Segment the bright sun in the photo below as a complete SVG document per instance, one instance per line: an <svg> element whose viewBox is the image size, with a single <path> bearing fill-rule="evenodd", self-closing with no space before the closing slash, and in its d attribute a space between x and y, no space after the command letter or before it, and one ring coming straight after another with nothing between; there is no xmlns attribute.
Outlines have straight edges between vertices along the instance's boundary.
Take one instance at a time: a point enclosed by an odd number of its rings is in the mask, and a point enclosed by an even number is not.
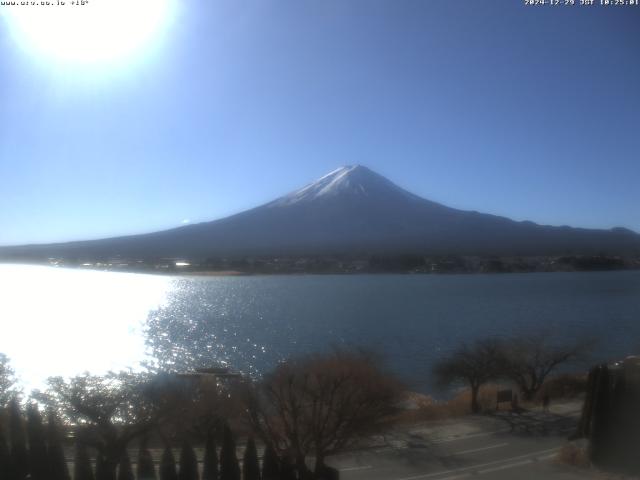
<svg viewBox="0 0 640 480"><path fill-rule="evenodd" d="M150 42L162 29L168 21L173 0L86 0L85 4L77 0L49 0L45 3L38 0L36 5L21 5L8 8L4 13L8 15L11 28L17 34L18 40L49 56L65 61L89 63L110 61L119 59L135 53Z"/></svg>

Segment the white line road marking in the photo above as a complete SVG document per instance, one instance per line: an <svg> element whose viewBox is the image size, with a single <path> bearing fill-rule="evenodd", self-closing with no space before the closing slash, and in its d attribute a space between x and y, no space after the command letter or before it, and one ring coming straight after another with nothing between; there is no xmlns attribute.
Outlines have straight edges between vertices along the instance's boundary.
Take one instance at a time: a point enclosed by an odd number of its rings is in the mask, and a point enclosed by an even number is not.
<svg viewBox="0 0 640 480"><path fill-rule="evenodd" d="M432 441L426 440L426 446L440 445L442 444L455 442L459 441L463 441L468 439L481 437L490 436L502 433L508 433L512 431L509 429L465 435L453 438L449 438L442 440L438 440ZM401 445L397 446L389 446L373 448L371 451L378 452L382 452L402 450L409 449L410 447L406 445Z"/></svg>
<svg viewBox="0 0 640 480"><path fill-rule="evenodd" d="M374 468L370 465L364 465L366 466L361 466L344 468L340 468L338 469L342 472L353 471L364 470Z"/></svg>
<svg viewBox="0 0 640 480"><path fill-rule="evenodd" d="M552 454L542 457L538 457L531 459L519 462L491 468L478 471L479 474L484 474L516 467L528 464L534 463L537 461L542 461L552 459L556 454Z"/></svg>
<svg viewBox="0 0 640 480"><path fill-rule="evenodd" d="M458 475L453 476L443 477L440 479L438 480L456 480L469 477L475 474L475 471L471 471L473 472L469 472Z"/></svg>
<svg viewBox="0 0 640 480"><path fill-rule="evenodd" d="M458 437L453 437L442 440L437 440L431 443L438 444L448 443L465 440L467 439L493 435L503 433L508 433L512 430L508 429L499 430L488 432L479 433L466 435L462 435Z"/></svg>
<svg viewBox="0 0 640 480"><path fill-rule="evenodd" d="M498 444L479 448L461 451L445 455L446 457L458 455L462 455L472 453L483 451L491 449L503 447L509 445L509 443L500 443L502 444Z"/></svg>
<svg viewBox="0 0 640 480"><path fill-rule="evenodd" d="M455 476L442 478L441 480L451 480L469 475L478 469L484 467L489 467L494 465L505 464L516 462L526 458L526 459L530 460L526 463L532 463L534 457L545 458L551 458L555 452L559 451L559 448L553 448L508 458L493 461L481 464L472 465L468 467L419 475L401 478L395 480L417 480L431 478L448 474L463 474ZM551 454L544 457L538 457L543 454ZM504 465L505 468L509 468Z"/></svg>

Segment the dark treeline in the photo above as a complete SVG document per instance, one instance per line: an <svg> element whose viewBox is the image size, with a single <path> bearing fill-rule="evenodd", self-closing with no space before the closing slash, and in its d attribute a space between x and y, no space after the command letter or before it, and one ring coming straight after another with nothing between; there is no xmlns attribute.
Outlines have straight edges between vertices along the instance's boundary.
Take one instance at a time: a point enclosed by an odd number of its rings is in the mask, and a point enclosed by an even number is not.
<svg viewBox="0 0 640 480"><path fill-rule="evenodd" d="M34 480L66 480L70 479L64 452L61 426L53 413L49 414L45 425L38 407L32 404L28 405L26 409L26 416L22 412L18 402L14 399L9 402L5 412L6 423L8 424L8 440L5 436L4 430L0 428L0 478L8 480L22 480L26 478Z"/></svg>
<svg viewBox="0 0 640 480"><path fill-rule="evenodd" d="M110 468L108 459L99 452L92 456L86 443L80 440L76 441L73 471L73 480L242 480L259 480L262 476L258 453L253 438L249 437L243 459L243 476L236 454L235 439L229 427L224 427L224 440L219 462L215 441L207 441L204 453L204 468L201 474L195 450L188 440L184 441L177 462L170 447L165 447L158 470L145 441L139 443L136 473L133 468L129 453L126 448L120 456L116 469ZM25 416L16 401L11 401L7 410L9 418L9 442L0 431L0 480L71 480L62 442L62 430L54 414L49 415L47 425L43 423L39 410L33 405L28 405ZM265 460L268 474L267 478L279 479L281 459L277 458L272 450L268 450ZM278 472L277 476L273 476L274 471Z"/></svg>
<svg viewBox="0 0 640 480"><path fill-rule="evenodd" d="M325 463L326 458L342 451L381 429L396 411L403 388L397 380L380 367L374 357L363 352L335 350L327 354L307 356L282 363L272 372L258 381L227 374L219 368L182 373L150 372L115 372L100 376L86 374L67 379L51 378L46 392L34 392L26 407L18 401L17 392L0 411L0 479L5 480L278 480L317 480L338 478L338 472ZM264 453L260 459L257 439ZM47 413L44 421L41 408Z"/></svg>
<svg viewBox="0 0 640 480"><path fill-rule="evenodd" d="M80 436L76 437L72 471L74 480L258 480L262 478L274 480L300 478L292 475L282 465L288 462L278 456L272 448L267 448L261 465L254 437L248 437L241 464L237 456L236 440L229 426L224 425L222 446L218 451L214 435L205 442L203 458L199 463L194 447L188 439L183 440L178 459L174 455L174 451L170 446L166 446L159 461L155 462L144 438L139 442L136 460L137 467L134 471L128 449L124 447L114 469L109 458L98 450L90 447L90 443ZM64 453L63 436L65 431L52 411L49 415L44 425L39 409L33 404L28 405L26 411L22 411L17 401L11 399L6 410L8 421L8 439L0 428L0 480L72 480Z"/></svg>
<svg viewBox="0 0 640 480"><path fill-rule="evenodd" d="M47 257L5 258L0 260L18 263L32 263L67 267L154 273L196 273L236 272L246 274L285 274L308 273L313 274L366 273L511 273L591 271L640 269L640 257L611 255L604 253L594 255L560 255L546 256L508 255L442 255L421 253L308 255L256 256L195 258L177 258L69 257L51 258Z"/></svg>

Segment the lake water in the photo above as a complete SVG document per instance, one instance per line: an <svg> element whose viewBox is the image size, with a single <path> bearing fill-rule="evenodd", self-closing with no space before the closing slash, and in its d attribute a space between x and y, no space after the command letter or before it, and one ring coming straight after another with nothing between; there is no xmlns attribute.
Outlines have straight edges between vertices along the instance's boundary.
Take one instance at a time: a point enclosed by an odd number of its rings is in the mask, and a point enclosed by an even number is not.
<svg viewBox="0 0 640 480"><path fill-rule="evenodd" d="M433 361L462 342L489 335L523 335L541 329L561 337L597 336L597 360L640 353L640 272L563 273L488 275L389 275L201 277L186 278L58 269L44 267L1 265L0 270L0 351L9 355L27 387L41 386L44 378L51 375L70 375L87 370L97 372L136 366L153 353L146 336L153 333L153 343L164 356L173 355L179 366L187 356L184 352L197 353L200 364L226 362L233 368L248 372L264 372L287 356L343 345L365 347L382 353L391 369L404 376L415 390L431 391L430 370Z"/></svg>

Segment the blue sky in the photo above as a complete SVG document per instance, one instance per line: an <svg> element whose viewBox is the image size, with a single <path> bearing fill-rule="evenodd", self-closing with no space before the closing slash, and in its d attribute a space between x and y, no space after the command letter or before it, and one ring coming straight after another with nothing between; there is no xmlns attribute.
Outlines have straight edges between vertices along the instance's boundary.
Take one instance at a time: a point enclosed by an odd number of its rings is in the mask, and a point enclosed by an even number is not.
<svg viewBox="0 0 640 480"><path fill-rule="evenodd" d="M268 201L345 164L364 164L421 196L450 205L549 224L607 228L621 225L640 231L640 54L640 7L525 7L521 1L371 0L246 0L195 0L180 3L171 20L136 59L118 64L72 64L35 54L0 18L0 244L59 241L150 231L221 217Z"/></svg>

